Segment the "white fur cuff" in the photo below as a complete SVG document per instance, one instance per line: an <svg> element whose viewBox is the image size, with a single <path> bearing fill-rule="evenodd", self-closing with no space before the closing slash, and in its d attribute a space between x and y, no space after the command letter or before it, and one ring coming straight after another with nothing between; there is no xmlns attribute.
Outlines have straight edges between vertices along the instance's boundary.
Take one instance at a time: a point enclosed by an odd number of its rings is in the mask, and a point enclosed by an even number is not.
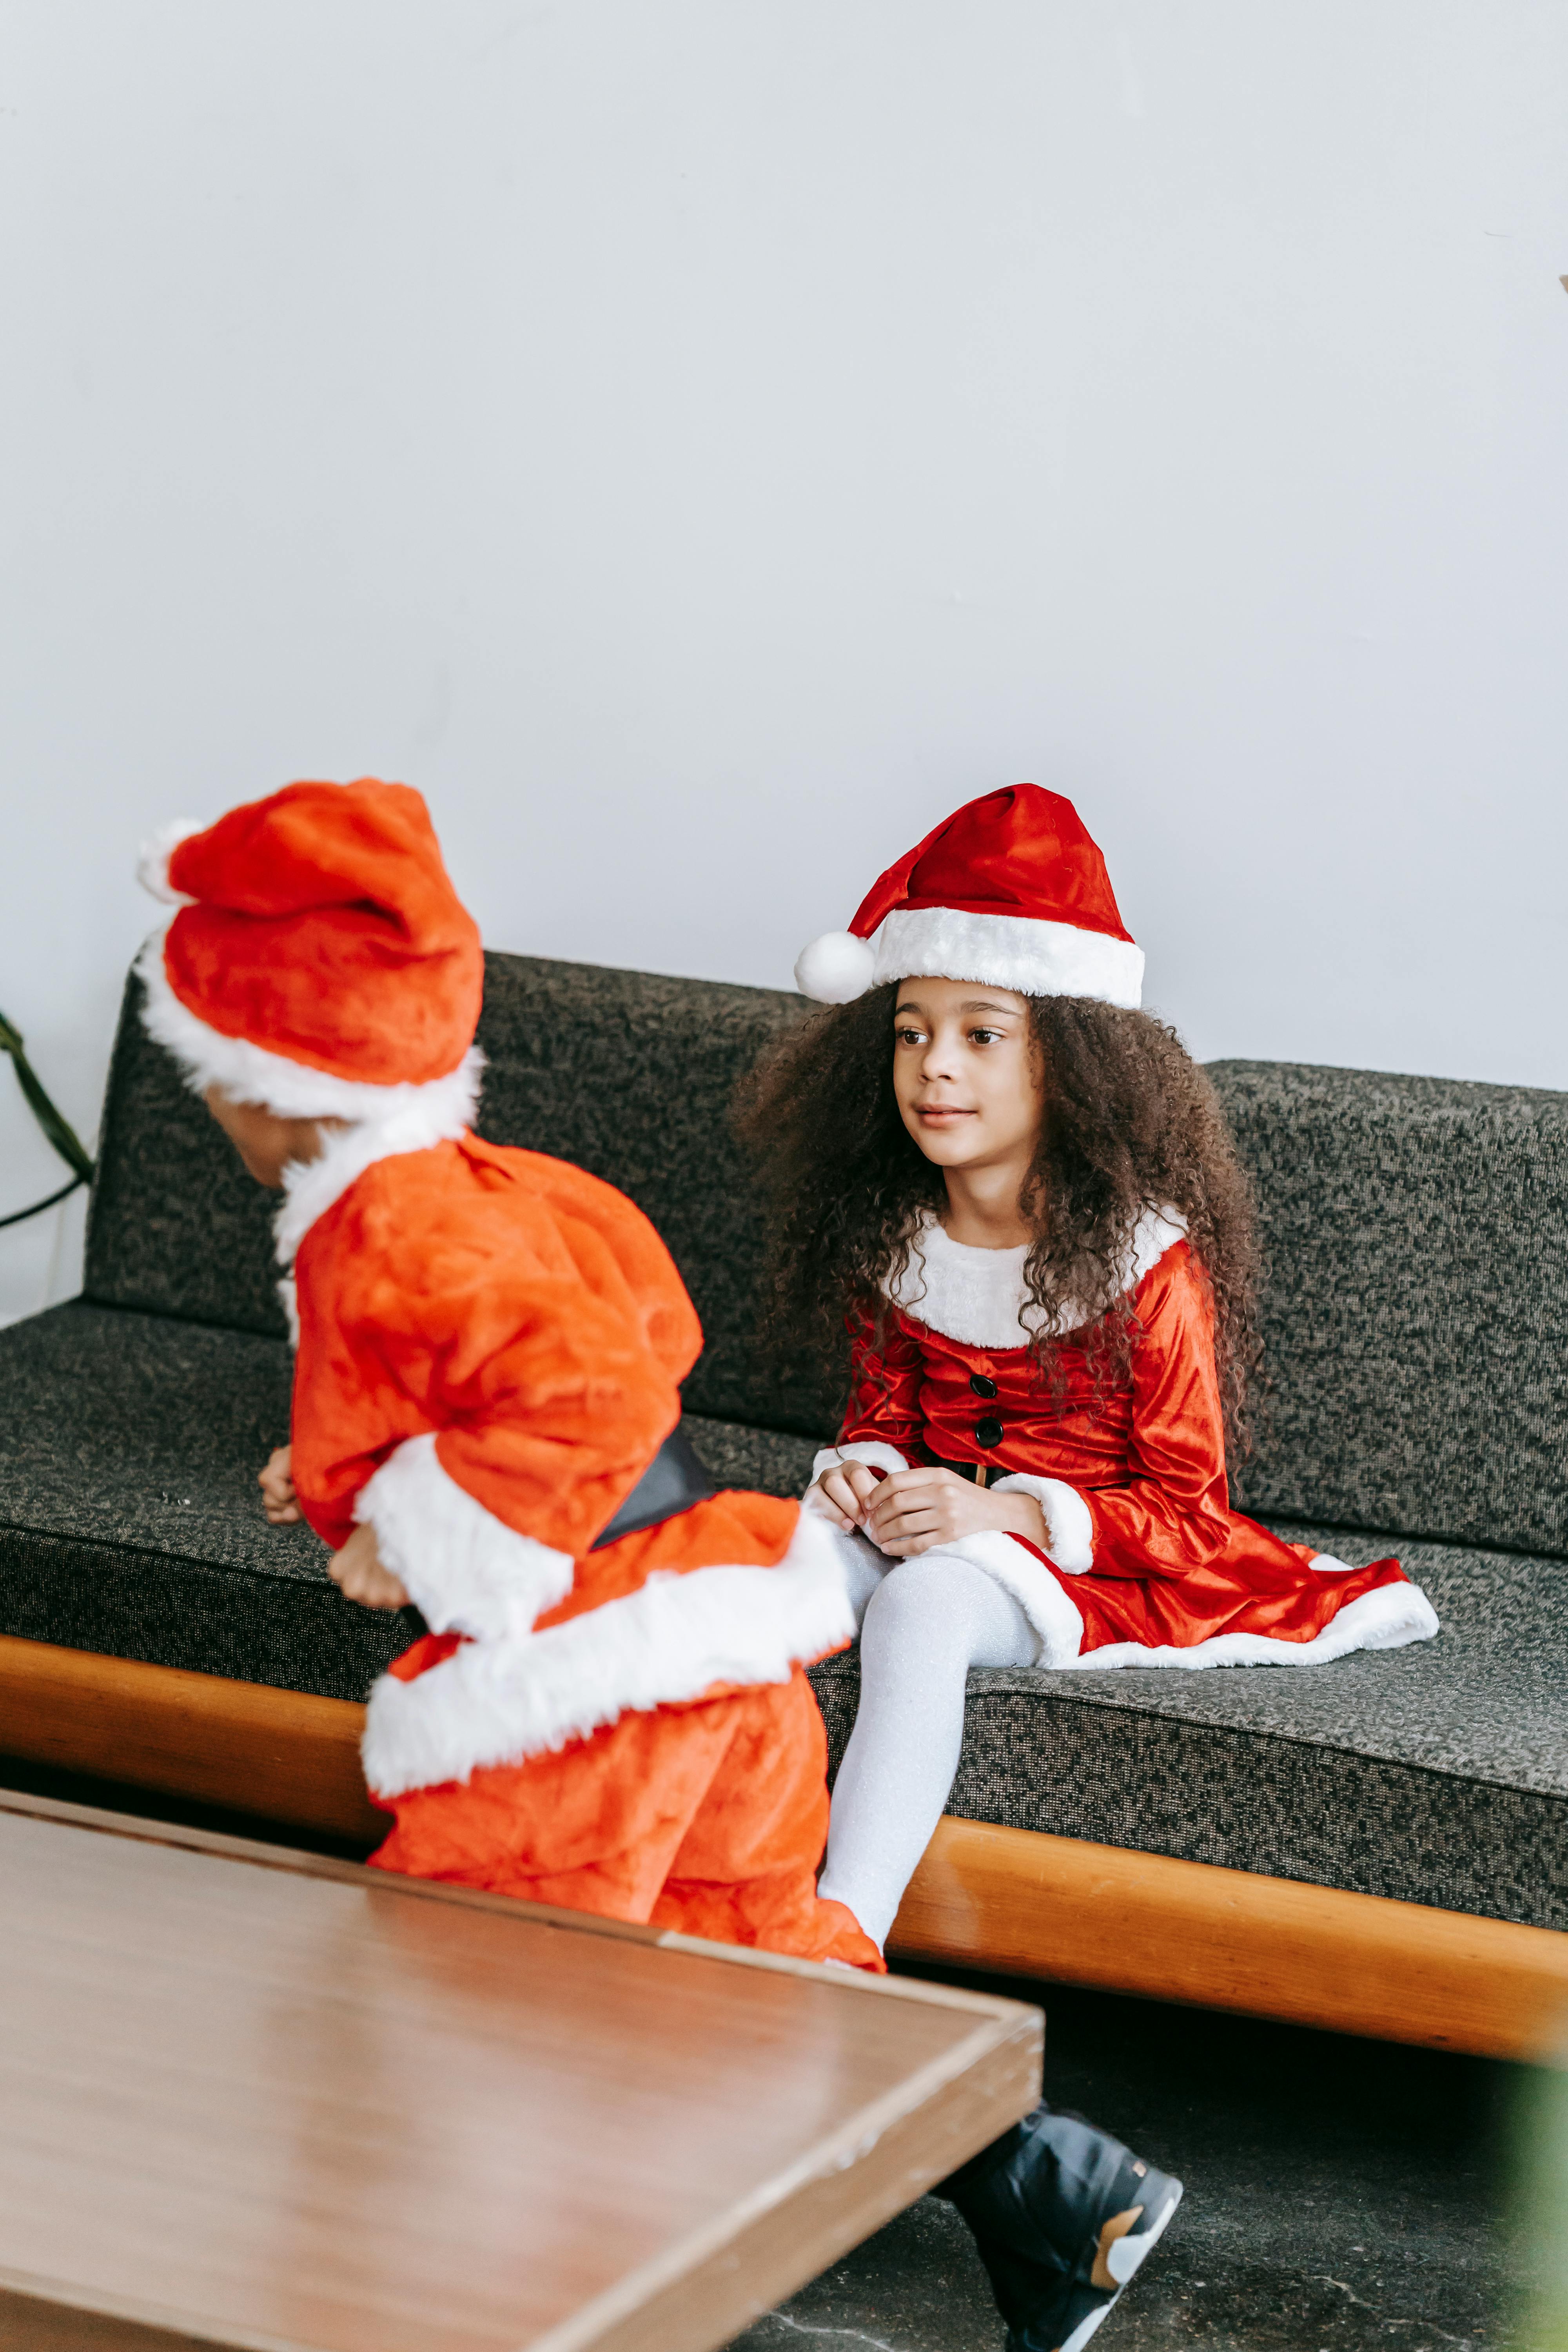
<svg viewBox="0 0 1568 2352"><path fill-rule="evenodd" d="M879 1441L854 1441L842 1446L832 1446L818 1451L814 1459L810 1483L814 1486L827 1469L856 1462L890 1473L910 1467L907 1458L892 1445Z"/></svg>
<svg viewBox="0 0 1568 2352"><path fill-rule="evenodd" d="M354 1518L374 1528L382 1560L401 1580L434 1633L458 1632L479 1638L526 1636L539 1615L563 1599L572 1587L575 1565L571 1558L508 1527L449 1476L438 1460L434 1433L405 1440L374 1474L354 1500Z"/></svg>
<svg viewBox="0 0 1568 2352"><path fill-rule="evenodd" d="M1019 1473L1009 1475L992 1483L991 1492L1019 1492L1028 1495L1039 1505L1047 1525L1047 1556L1063 1573L1080 1574L1092 1570L1094 1526L1089 1505L1079 1490L1063 1481Z"/></svg>
<svg viewBox="0 0 1568 2352"><path fill-rule="evenodd" d="M784 1558L773 1566L713 1566L679 1574L656 1573L638 1590L535 1635L466 1644L411 1683L384 1676L372 1689L362 1750L368 1786L382 1797L468 1780L475 1769L514 1763L590 1735L626 1713L696 1699L715 1685L785 1684L797 1664L809 1663L851 1640L856 1625L838 1548L822 1522L803 1515Z"/></svg>

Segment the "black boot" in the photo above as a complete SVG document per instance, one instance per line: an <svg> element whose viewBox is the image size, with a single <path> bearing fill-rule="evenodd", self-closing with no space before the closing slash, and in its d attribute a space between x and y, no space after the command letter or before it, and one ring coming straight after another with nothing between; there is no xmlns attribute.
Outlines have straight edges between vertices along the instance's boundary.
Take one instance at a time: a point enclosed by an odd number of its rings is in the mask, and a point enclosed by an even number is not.
<svg viewBox="0 0 1568 2352"><path fill-rule="evenodd" d="M1078 2116L1041 2106L941 2185L934 2192L952 2201L973 2230L1008 2331L1007 2352L1080 2352L1169 2223L1183 2193L1183 2183L1134 2158L1121 2144Z"/></svg>

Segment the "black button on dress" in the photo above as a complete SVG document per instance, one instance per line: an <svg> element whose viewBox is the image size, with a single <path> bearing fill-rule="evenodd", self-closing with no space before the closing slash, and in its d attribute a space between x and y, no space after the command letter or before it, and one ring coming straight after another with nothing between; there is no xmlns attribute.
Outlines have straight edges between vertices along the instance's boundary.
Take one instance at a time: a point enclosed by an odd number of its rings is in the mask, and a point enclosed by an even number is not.
<svg viewBox="0 0 1568 2352"><path fill-rule="evenodd" d="M1004 1425L999 1420L990 1418L980 1421L976 1425L974 1433L977 1441L985 1449L994 1449L1001 1444L1004 1434Z"/></svg>
<svg viewBox="0 0 1568 2352"><path fill-rule="evenodd" d="M975 1395L986 1399L994 1398L998 1393L998 1384L995 1380L981 1372L975 1371L969 1374L969 1385Z"/></svg>

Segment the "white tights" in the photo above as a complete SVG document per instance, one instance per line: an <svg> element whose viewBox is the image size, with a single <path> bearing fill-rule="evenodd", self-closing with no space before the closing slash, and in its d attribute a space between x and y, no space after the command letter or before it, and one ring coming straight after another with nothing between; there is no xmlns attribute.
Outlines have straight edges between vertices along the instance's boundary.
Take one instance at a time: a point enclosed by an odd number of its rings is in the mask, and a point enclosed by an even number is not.
<svg viewBox="0 0 1568 2352"><path fill-rule="evenodd" d="M846 1905L879 1948L884 1943L903 1893L942 1812L958 1764L963 1727L966 1675L971 1666L1022 1666L1034 1663L1038 1643L1020 1605L984 1571L961 1558L937 1549L906 1560L890 1560L860 1534L837 1533L860 1632L861 1693L857 1718L833 1793L826 1857L817 1891Z"/></svg>

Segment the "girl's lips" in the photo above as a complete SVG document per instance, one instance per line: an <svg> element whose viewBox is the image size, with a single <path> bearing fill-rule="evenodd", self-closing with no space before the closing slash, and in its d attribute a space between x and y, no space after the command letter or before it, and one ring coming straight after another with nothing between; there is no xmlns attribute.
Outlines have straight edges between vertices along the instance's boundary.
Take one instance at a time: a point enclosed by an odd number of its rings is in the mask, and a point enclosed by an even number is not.
<svg viewBox="0 0 1568 2352"><path fill-rule="evenodd" d="M954 1119L975 1115L972 1110L951 1106L916 1106L917 1116L923 1119L933 1120L942 1120Z"/></svg>

